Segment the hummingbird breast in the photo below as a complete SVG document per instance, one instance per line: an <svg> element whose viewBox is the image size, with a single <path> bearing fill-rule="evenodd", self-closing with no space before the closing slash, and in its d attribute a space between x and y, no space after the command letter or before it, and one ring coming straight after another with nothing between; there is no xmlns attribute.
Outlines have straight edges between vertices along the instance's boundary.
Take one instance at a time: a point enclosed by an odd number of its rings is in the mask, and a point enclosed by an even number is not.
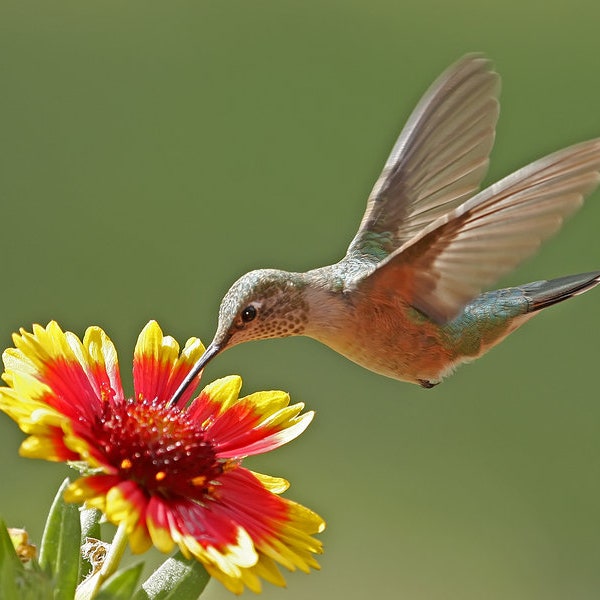
<svg viewBox="0 0 600 600"><path fill-rule="evenodd" d="M399 380L422 384L426 382L437 383L453 369L456 358L445 343L444 336L439 326L406 303L397 295L386 297L375 297L363 294L360 290L338 291L311 288L307 295L309 310L309 318L304 334L321 342L356 363L379 374Z"/></svg>

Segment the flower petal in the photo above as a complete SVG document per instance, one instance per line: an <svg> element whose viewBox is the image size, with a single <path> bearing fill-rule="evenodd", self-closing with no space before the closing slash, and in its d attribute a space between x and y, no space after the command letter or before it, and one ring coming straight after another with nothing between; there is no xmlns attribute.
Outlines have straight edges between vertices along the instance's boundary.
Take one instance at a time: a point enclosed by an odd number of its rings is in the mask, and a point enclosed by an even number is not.
<svg viewBox="0 0 600 600"><path fill-rule="evenodd" d="M111 397L123 397L116 359L116 353L108 337L98 328L90 328L86 334L90 345L85 345L72 333L62 331L54 320L45 328L34 324L32 334L21 329L19 334L12 335L15 348L6 350L3 355L5 367L4 379L18 394L40 401L57 410L67 418L75 421L84 420L91 421L97 413L99 401ZM95 356L90 355L90 346ZM101 357L102 363L96 362Z"/></svg>
<svg viewBox="0 0 600 600"><path fill-rule="evenodd" d="M141 332L137 342L134 354L134 367L133 365L135 397L148 399L163 398L165 401L172 396L192 367L204 352L204 347L198 338L189 338L180 356L178 343L171 336L164 336L162 330L155 321L150 321ZM180 405L185 405L193 393L195 385L191 385L180 400ZM201 376L201 372L196 378L196 385Z"/></svg>
<svg viewBox="0 0 600 600"><path fill-rule="evenodd" d="M83 365L87 365L88 373L96 383L98 394L105 399L109 397L120 399L124 398L116 350L112 342L103 330L98 327L90 327L86 330L83 342L83 347L86 352L81 358ZM73 345L78 348L77 344Z"/></svg>
<svg viewBox="0 0 600 600"><path fill-rule="evenodd" d="M151 540L155 547L162 552L167 553L171 552L175 544L169 525L168 513L171 510L169 505L161 498L156 496L149 499L147 514L147 526Z"/></svg>
<svg viewBox="0 0 600 600"><path fill-rule="evenodd" d="M171 551L173 541L187 557L193 556L205 564L218 570L228 577L239 578L241 574L241 569L253 566L258 560L252 540L245 531L228 518L213 514L209 506L204 506L184 498L165 500L154 497L150 503L148 513L148 527L153 541L158 548L164 551Z"/></svg>
<svg viewBox="0 0 600 600"><path fill-rule="evenodd" d="M241 437L237 440L233 439L214 446L218 449L217 456L223 458L243 457L263 453L279 447L298 437L308 426L314 417L314 411L309 411L303 415L288 419L280 423L273 424L266 421L258 425L247 436Z"/></svg>
<svg viewBox="0 0 600 600"><path fill-rule="evenodd" d="M290 485L288 481L282 478L267 475L252 471L251 470L252 475L269 491L275 494L280 494L284 492L289 489Z"/></svg>
<svg viewBox="0 0 600 600"><path fill-rule="evenodd" d="M290 441L302 433L312 420L314 413L310 412L298 416L304 407L302 402L288 407L290 399L287 393L280 391L259 392L238 399L242 379L232 376L215 381L205 388L189 407L188 415L202 424L211 440L219 458L237 458L262 453L276 448Z"/></svg>
<svg viewBox="0 0 600 600"><path fill-rule="evenodd" d="M315 513L304 507L265 490L257 476L244 468L238 468L227 472L222 476L220 494L228 499L210 508L214 513L229 517L233 521L238 522L248 533L252 539L259 554L269 557L292 571L298 568L304 571L319 567L312 554L322 552L322 544L311 535L320 532L326 527L324 521Z"/></svg>
<svg viewBox="0 0 600 600"><path fill-rule="evenodd" d="M61 424L65 421L64 416L58 411L51 408L46 404L30 397L22 396L10 388L0 387L0 409L16 421L23 432L33 434L42 434L46 432L51 428L60 428Z"/></svg>
<svg viewBox="0 0 600 600"><path fill-rule="evenodd" d="M112 475L99 474L79 478L68 486L64 497L67 502L85 502L92 503L96 509L104 510L105 502L105 498L110 489L118 485L121 481L119 477Z"/></svg>
<svg viewBox="0 0 600 600"><path fill-rule="evenodd" d="M41 459L58 462L74 461L80 459L79 455L73 452L64 445L63 434L62 430L55 428L49 430L47 434L42 436L38 435L31 435L22 442L18 453L23 457Z"/></svg>
<svg viewBox="0 0 600 600"><path fill-rule="evenodd" d="M242 384L241 376L233 375L216 380L204 388L198 397L192 403L188 409L188 413L190 417L199 423L211 423L217 417L237 402Z"/></svg>
<svg viewBox="0 0 600 600"><path fill-rule="evenodd" d="M147 498L136 483L132 481L123 481L111 488L106 495L106 506L105 510L107 518L115 524L120 524L125 521L131 524L139 520L139 516L145 513L147 505Z"/></svg>

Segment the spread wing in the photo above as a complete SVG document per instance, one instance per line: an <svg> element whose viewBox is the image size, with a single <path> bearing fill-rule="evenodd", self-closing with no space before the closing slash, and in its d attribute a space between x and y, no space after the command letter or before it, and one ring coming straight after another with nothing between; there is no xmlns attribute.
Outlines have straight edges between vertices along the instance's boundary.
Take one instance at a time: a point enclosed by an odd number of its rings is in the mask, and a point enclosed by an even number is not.
<svg viewBox="0 0 600 600"><path fill-rule="evenodd" d="M477 55L468 55L445 71L433 84L418 104L400 135L370 195L366 211L357 234L350 245L347 255L365 254L383 258L398 248L437 218L453 209L476 192L487 170L489 154L493 145L499 108L498 97L500 82L498 74L492 71L489 61Z"/></svg>
<svg viewBox="0 0 600 600"><path fill-rule="evenodd" d="M584 197L600 184L600 137L568 148L536 161L484 190L448 214L441 217L381 263L360 285L375 286L381 292L399 294L410 304L438 322L446 322L456 316L467 302L479 294L483 287L489 285L535 252L540 244L559 229L565 219L582 205Z"/></svg>

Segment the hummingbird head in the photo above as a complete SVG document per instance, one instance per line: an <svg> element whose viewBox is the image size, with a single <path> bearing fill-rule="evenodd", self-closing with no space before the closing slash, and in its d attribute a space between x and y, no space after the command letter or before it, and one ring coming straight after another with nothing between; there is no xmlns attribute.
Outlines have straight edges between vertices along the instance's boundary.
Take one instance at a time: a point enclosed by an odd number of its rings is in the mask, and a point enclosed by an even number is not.
<svg viewBox="0 0 600 600"><path fill-rule="evenodd" d="M182 394L211 359L226 349L243 342L261 339L301 335L304 331L308 313L308 306L303 293L306 283L304 275L272 269L263 269L249 272L236 281L225 295L220 306L217 330L213 340L199 360L195 364L169 402L175 405Z"/></svg>
<svg viewBox="0 0 600 600"><path fill-rule="evenodd" d="M221 351L243 342L261 339L284 337L303 334L307 317L308 307L302 293L306 286L303 275L272 269L262 269L249 272L236 281L225 295L220 305L217 331L211 345L217 345Z"/></svg>

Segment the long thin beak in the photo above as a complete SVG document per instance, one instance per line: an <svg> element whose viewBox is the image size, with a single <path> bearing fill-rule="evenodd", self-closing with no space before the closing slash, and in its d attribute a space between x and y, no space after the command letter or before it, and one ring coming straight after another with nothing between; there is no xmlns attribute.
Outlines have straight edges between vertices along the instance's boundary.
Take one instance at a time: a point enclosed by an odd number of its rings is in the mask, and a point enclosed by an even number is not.
<svg viewBox="0 0 600 600"><path fill-rule="evenodd" d="M213 358L220 352L221 346L216 344L213 342L208 347L198 361L196 362L191 370L182 382L168 403L169 406L175 406L188 387L190 386L196 377L208 363Z"/></svg>

